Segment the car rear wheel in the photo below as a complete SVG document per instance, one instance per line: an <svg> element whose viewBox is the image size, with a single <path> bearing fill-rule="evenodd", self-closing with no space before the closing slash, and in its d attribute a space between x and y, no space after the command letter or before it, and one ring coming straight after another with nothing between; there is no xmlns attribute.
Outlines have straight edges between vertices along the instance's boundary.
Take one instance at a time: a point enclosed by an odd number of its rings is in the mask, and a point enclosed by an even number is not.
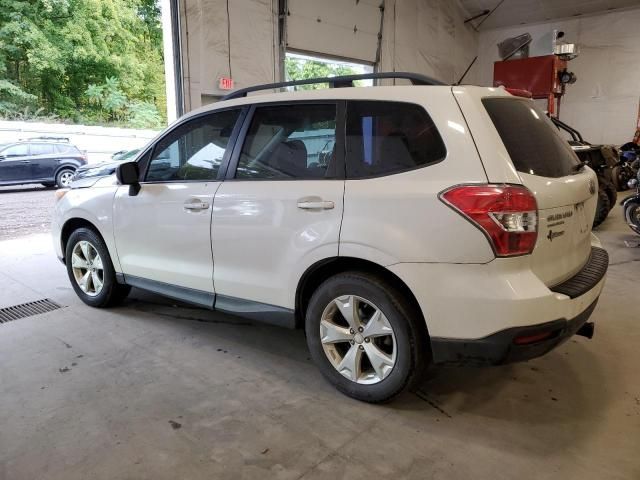
<svg viewBox="0 0 640 480"><path fill-rule="evenodd" d="M62 169L57 173L56 178L56 185L60 188L65 188L69 187L76 172L72 169Z"/></svg>
<svg viewBox="0 0 640 480"><path fill-rule="evenodd" d="M305 326L308 346L314 361L324 376L340 391L359 400L375 403L387 401L415 383L428 362L424 323L402 294L381 278L360 272L348 272L329 278L314 292L307 309Z"/></svg>
<svg viewBox="0 0 640 480"><path fill-rule="evenodd" d="M106 246L101 237L95 232L87 228L80 228L72 233L66 245L65 261L69 278L76 293L83 302L94 307L108 307L117 304L127 296L130 290L129 286L117 284L115 271Z"/></svg>

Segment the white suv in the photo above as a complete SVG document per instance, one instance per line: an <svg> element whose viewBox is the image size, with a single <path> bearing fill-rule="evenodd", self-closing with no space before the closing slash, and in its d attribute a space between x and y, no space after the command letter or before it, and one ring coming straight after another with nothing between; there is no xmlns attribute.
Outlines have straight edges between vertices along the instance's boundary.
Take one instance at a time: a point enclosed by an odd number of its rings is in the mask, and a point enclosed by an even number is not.
<svg viewBox="0 0 640 480"><path fill-rule="evenodd" d="M119 166L115 176L80 180L58 194L53 229L57 254L66 265L73 288L84 302L95 307L109 307L125 297L132 286L194 304L289 328L304 328L312 358L329 381L347 395L370 402L385 401L414 383L429 364L498 364L541 356L575 333L590 337L594 326L587 322L602 290L609 257L590 230L597 202L597 176L580 162L546 116L529 100L512 96L501 88L435 85L423 76L395 73L415 85L328 89L246 96L246 90L187 115L161 133L135 160ZM351 78L324 79L343 87Z"/></svg>

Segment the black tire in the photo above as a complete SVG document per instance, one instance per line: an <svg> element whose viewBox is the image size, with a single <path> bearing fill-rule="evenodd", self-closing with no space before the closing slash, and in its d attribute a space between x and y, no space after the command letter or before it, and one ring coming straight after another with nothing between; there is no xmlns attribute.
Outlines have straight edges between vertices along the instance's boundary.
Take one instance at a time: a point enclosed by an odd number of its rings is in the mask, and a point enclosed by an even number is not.
<svg viewBox="0 0 640 480"><path fill-rule="evenodd" d="M616 166L611 169L611 180L616 190L617 191L621 191L625 189L622 184L623 179L621 177L622 170L620 166Z"/></svg>
<svg viewBox="0 0 640 480"><path fill-rule="evenodd" d="M122 285L117 283L115 272L108 250L102 238L93 230L86 228L79 228L71 234L67 243L65 251L65 261L69 278L73 288L80 299L85 303L93 307L104 308L116 305L126 298L132 288L126 285ZM75 246L82 241L87 241L93 246L100 256L102 260L103 272L103 285L101 290L96 296L90 296L81 289L74 275L72 264L72 256Z"/></svg>
<svg viewBox="0 0 640 480"><path fill-rule="evenodd" d="M601 177L598 177L600 187L604 190L608 197L609 201L609 210L612 210L615 206L617 202L617 192L615 187L613 183Z"/></svg>
<svg viewBox="0 0 640 480"><path fill-rule="evenodd" d="M75 174L75 170L71 168L62 168L56 175L56 180L55 184L60 188L64 188L69 186L66 183L65 179L68 174L72 174L71 175Z"/></svg>
<svg viewBox="0 0 640 480"><path fill-rule="evenodd" d="M625 221L629 226L635 233L640 234L640 202L633 201L625 205L624 212Z"/></svg>
<svg viewBox="0 0 640 480"><path fill-rule="evenodd" d="M593 225L594 228L600 225L607 217L610 210L610 204L609 197L606 192L603 188L599 188L598 193L598 197L596 210Z"/></svg>
<svg viewBox="0 0 640 480"><path fill-rule="evenodd" d="M381 278L370 274L359 272L347 272L331 277L319 286L312 296L307 309L305 323L307 343L313 360L325 378L344 394L359 400L372 403L381 403L391 399L407 388L415 386L430 363L426 326L421 316L398 290ZM333 300L346 295L356 295L373 303L386 317L395 335L396 347L396 361L390 372L381 380L373 384L361 384L346 378L332 365L324 351L320 337L320 323L324 310Z"/></svg>

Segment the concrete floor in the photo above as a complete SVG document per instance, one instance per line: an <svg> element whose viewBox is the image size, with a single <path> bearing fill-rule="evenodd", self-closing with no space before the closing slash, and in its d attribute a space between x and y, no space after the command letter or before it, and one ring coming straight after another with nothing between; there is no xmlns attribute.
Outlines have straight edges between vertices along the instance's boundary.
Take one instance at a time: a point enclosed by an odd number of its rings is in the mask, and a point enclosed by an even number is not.
<svg viewBox="0 0 640 480"><path fill-rule="evenodd" d="M156 296L135 292L124 307L99 311L82 305L71 289L62 265L54 258L48 235L33 235L0 242L0 307L48 297L66 306L46 314L0 324L0 479L267 479L362 478L469 479L640 479L640 306L640 249L625 248L623 240L639 240L622 223L618 206L599 232L612 257L606 289L593 316L597 324L595 339L575 338L545 357L526 363L496 368L441 370L416 393L406 393L390 405L372 406L349 399L329 386L310 362L302 333L258 325L239 319L173 304Z"/></svg>

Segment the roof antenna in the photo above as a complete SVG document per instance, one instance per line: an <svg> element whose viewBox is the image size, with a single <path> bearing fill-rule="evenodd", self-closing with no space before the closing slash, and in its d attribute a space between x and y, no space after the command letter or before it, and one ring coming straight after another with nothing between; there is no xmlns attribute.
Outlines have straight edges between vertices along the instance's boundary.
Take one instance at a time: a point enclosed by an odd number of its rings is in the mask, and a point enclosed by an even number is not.
<svg viewBox="0 0 640 480"><path fill-rule="evenodd" d="M467 74L477 59L479 57L477 56L476 55L469 65L460 78L457 83L455 83L456 86L460 84Z"/></svg>

